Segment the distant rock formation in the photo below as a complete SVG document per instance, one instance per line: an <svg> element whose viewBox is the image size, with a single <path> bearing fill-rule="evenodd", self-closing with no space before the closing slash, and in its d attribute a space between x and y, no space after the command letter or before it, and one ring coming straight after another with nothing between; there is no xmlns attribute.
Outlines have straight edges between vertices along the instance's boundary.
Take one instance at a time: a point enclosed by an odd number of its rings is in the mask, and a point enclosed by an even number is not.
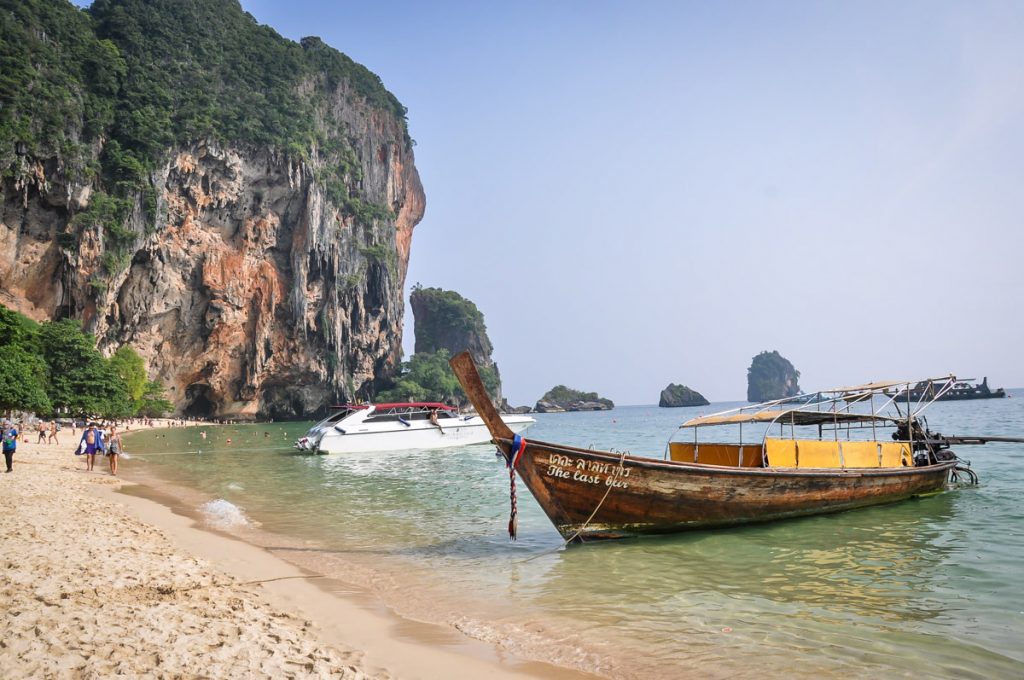
<svg viewBox="0 0 1024 680"><path fill-rule="evenodd" d="M764 351L753 358L752 363L748 370L748 379L747 400L751 402L759 402L775 400L794 396L800 393L798 382L800 374L789 361L774 350L770 352Z"/></svg>
<svg viewBox="0 0 1024 680"><path fill-rule="evenodd" d="M671 383L660 393L659 407L678 407L701 406L708 405L709 401L704 396L684 385L679 385Z"/></svg>
<svg viewBox="0 0 1024 680"><path fill-rule="evenodd" d="M487 334L484 317L474 303L456 292L431 287L425 288L417 284L410 293L410 305L414 313L415 353L433 353L444 348L452 357L463 351L468 351L476 364L485 385L494 398L496 404L503 404L499 370L492 357L493 346Z"/></svg>
<svg viewBox="0 0 1024 680"><path fill-rule="evenodd" d="M536 404L535 411L542 413L547 413L573 411L589 411L610 410L614 408L614 404L611 400L600 397L596 392L583 392L571 389L563 385L558 385L547 392Z"/></svg>

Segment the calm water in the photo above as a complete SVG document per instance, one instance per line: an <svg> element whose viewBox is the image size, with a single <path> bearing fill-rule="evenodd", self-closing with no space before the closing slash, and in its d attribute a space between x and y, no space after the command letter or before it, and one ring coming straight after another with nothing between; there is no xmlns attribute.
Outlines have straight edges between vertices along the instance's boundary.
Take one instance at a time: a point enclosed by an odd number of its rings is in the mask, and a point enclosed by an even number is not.
<svg viewBox="0 0 1024 680"><path fill-rule="evenodd" d="M1024 507L1024 445L996 444L958 449L981 477L981 484L890 506L753 527L560 548L563 542L520 482L519 542L507 541L508 477L490 447L318 457L294 453L288 448L309 424L209 427L168 430L136 434L126 444L135 455L123 465L131 476L169 480L212 524L269 548L284 558L341 580L371 588L403 616L450 625L523 656L617 677L808 677L863 675L988 678L1024 676ZM727 407L718 404L704 409L618 408L608 413L540 414L529 438L659 456L679 423L695 414ZM1010 399L935 404L927 411L932 428L946 433L1024 435L1024 390L1014 390Z"/></svg>

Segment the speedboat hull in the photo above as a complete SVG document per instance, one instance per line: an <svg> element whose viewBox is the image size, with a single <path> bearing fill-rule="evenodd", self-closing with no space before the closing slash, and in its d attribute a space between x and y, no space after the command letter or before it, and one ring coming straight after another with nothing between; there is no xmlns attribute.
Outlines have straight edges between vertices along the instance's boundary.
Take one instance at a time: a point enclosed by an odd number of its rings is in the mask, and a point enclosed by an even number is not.
<svg viewBox="0 0 1024 680"><path fill-rule="evenodd" d="M438 449L488 443L492 438L485 422L478 416L459 416L453 413L443 413L436 424L425 418L399 417L374 418L372 414L357 413L334 423L330 418L313 427L297 444L297 448L319 454L337 454L417 449ZM532 417L520 415L503 415L503 419L510 429L517 433L524 431L536 421Z"/></svg>

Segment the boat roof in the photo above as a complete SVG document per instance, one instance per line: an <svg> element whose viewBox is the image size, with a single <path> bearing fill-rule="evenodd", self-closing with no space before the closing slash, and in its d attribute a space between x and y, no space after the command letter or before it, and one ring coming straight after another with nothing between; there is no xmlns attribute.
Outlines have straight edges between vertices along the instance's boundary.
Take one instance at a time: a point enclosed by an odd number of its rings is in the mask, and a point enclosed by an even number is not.
<svg viewBox="0 0 1024 680"><path fill-rule="evenodd" d="M876 415L835 411L805 411L797 409L767 409L762 411L752 412L727 412L698 417L683 423L682 427L687 427L779 421L786 424L805 425L811 425L835 423L868 422L881 419L888 419Z"/></svg>
<svg viewBox="0 0 1024 680"><path fill-rule="evenodd" d="M370 403L354 404L350 403L339 405L333 405L328 408L333 409L348 409L359 410L373 407L377 410L382 410L396 408L413 408L436 409L451 411L456 411L454 407L438 402L386 402L382 403Z"/></svg>
<svg viewBox="0 0 1024 680"><path fill-rule="evenodd" d="M908 392L913 387L924 384L934 384L937 388L926 402L917 404L917 412L921 411L936 398L950 388L958 380L954 375L937 378L928 378L923 380L877 381L858 385L828 389L767 402L745 406L691 419L679 427L693 427L734 424L779 422L796 425L815 425L861 423L876 421L895 422L906 417L904 413L896 417L883 411L896 397ZM882 397L883 403L878 407L871 399L872 395ZM870 405L869 412L855 410Z"/></svg>

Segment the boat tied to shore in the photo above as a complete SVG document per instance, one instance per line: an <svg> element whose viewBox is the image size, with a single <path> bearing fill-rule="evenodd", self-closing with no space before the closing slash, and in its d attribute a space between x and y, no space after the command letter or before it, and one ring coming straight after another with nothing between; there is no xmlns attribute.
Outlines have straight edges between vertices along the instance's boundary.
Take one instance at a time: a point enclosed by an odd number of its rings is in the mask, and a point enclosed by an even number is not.
<svg viewBox="0 0 1024 680"><path fill-rule="evenodd" d="M332 407L329 415L311 428L295 445L298 450L322 454L387 451L409 449L434 449L487 443L492 438L487 426L480 416L460 414L454 407L434 402L397 402L399 403L348 404ZM517 433L523 431L535 422L534 418L524 415L497 416L504 426Z"/></svg>
<svg viewBox="0 0 1024 680"><path fill-rule="evenodd" d="M951 482L978 483L968 461L957 456L950 446L1002 442L1024 442L1021 438L994 436L945 436L929 429L923 411L957 382L954 376L923 381L878 382L758 404L690 419L671 437L662 458L636 456L626 452L602 451L540 441L527 440L505 426L490 402L470 355L463 353L449 361L464 390L487 425L509 471L512 510L508 529L513 540L517 531L516 479L517 473L567 543L732 526L849 510L938 493ZM914 401L906 389L923 382L934 387L927 398ZM736 440L724 441L714 432L739 432ZM743 426L758 431L752 441L743 441Z"/></svg>

